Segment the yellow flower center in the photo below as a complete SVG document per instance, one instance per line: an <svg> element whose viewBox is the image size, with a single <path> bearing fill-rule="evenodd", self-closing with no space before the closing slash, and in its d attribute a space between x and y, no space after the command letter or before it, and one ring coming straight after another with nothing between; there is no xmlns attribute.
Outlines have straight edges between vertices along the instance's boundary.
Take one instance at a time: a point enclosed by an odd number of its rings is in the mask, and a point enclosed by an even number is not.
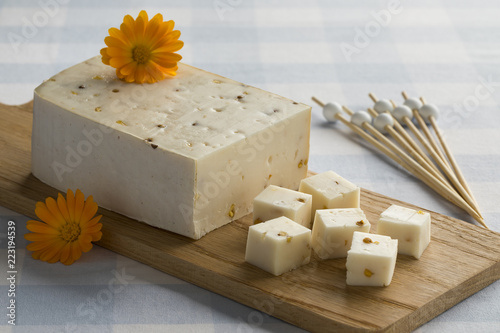
<svg viewBox="0 0 500 333"><path fill-rule="evenodd" d="M138 45L133 48L132 53L132 59L139 64L146 64L150 59L151 53L149 49L143 45Z"/></svg>
<svg viewBox="0 0 500 333"><path fill-rule="evenodd" d="M76 241L81 233L81 229L79 225L75 223L68 222L59 229L61 238L67 242L72 242Z"/></svg>

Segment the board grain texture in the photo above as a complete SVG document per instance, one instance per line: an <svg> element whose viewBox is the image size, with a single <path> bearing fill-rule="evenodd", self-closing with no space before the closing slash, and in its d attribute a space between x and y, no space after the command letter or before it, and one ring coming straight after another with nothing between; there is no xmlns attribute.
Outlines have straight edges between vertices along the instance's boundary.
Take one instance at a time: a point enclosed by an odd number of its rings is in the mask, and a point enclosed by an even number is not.
<svg viewBox="0 0 500 333"><path fill-rule="evenodd" d="M387 288L346 286L345 258L321 261L314 255L310 264L278 277L273 276L245 262L244 256L248 227L253 222L250 215L214 231L197 241L149 226L113 212L100 208L98 213L103 214L103 236L98 245L133 259L291 323L307 330L317 332L409 332L476 292L500 278L500 234L468 223L432 212L432 241L419 261L399 254L392 283ZM0 106L0 205L33 218L35 203L49 196L56 196L57 190L41 182L30 173L30 160L32 103L19 106ZM393 204L426 210L362 189L361 207L372 224L372 231L376 231L378 214Z"/></svg>

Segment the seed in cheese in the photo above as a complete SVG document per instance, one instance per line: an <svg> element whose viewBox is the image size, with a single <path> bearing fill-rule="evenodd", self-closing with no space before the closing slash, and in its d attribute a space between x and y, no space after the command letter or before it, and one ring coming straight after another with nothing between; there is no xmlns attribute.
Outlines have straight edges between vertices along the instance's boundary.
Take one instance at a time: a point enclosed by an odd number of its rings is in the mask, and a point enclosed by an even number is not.
<svg viewBox="0 0 500 333"><path fill-rule="evenodd" d="M32 146L32 173L42 181L62 191L79 188L85 193L92 194L96 202L101 206L154 226L196 239L221 226L252 212L254 198L270 183L297 190L301 179L306 176L307 166L300 162L307 160L309 152L310 107L247 85L180 63L177 75L153 84L126 83L116 78L115 69L102 63L100 55L63 71L37 87L34 95Z"/></svg>
<svg viewBox="0 0 500 333"><path fill-rule="evenodd" d="M315 211L319 209L348 208L359 208L360 198L360 188L332 171L328 171L303 179L300 184L299 191L313 195L312 212L312 218L314 218Z"/></svg>
<svg viewBox="0 0 500 333"><path fill-rule="evenodd" d="M346 264L347 272L347 277L346 284L356 286L388 286L391 282L396 264L398 240L392 239L388 236L360 232L356 231L353 235L352 244L347 256Z"/></svg>
<svg viewBox="0 0 500 333"><path fill-rule="evenodd" d="M270 185L254 199L253 214L254 224L266 221L277 217L284 216L308 228L311 228L311 214L312 196L307 194L273 185Z"/></svg>
<svg viewBox="0 0 500 333"><path fill-rule="evenodd" d="M343 257L347 257L347 252L351 247L353 233L356 231L369 232L371 225L364 213L360 208L349 208L347 209L335 209L317 210L316 213L312 231L312 246L314 250L321 259L330 259Z"/></svg>
<svg viewBox="0 0 500 333"><path fill-rule="evenodd" d="M282 216L265 222L250 226L247 239L245 258L247 262L277 276L306 264L309 263L311 255L311 230L293 221L286 217Z"/></svg>
<svg viewBox="0 0 500 333"><path fill-rule="evenodd" d="M389 236L394 239L398 239L398 253L412 256L419 259L431 240L431 218L429 213L395 205L392 205L381 214L378 222L377 233Z"/></svg>

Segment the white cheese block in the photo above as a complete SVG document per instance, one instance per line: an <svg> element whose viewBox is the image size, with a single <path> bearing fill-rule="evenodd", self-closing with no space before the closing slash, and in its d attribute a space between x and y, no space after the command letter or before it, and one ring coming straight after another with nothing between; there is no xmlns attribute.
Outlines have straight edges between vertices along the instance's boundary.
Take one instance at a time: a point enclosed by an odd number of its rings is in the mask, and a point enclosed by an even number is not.
<svg viewBox="0 0 500 333"><path fill-rule="evenodd" d="M365 233L356 231L353 235L352 244L351 248L348 252L346 263L347 273L347 277L346 284L356 286L388 286L391 282L396 264L398 240L392 239L388 236Z"/></svg>
<svg viewBox="0 0 500 333"><path fill-rule="evenodd" d="M370 223L363 211L359 208L349 208L347 209L335 209L317 210L314 221L312 232L312 246L314 250L321 259L330 259L343 257L347 257L347 252L351 247L353 234L355 231L370 232Z"/></svg>
<svg viewBox="0 0 500 333"><path fill-rule="evenodd" d="M101 206L155 226L197 239L214 229L251 212L254 197L271 184L297 189L301 179L307 175L311 107L181 63L177 75L154 84L131 84L118 80L112 67L103 65L99 56L65 70L45 82L35 90L32 144L32 173L40 180L62 191L79 188L87 195L93 195L96 202Z"/></svg>
<svg viewBox="0 0 500 333"><path fill-rule="evenodd" d="M250 226L248 233L246 246L245 261L266 271L277 276L306 264L309 263L311 255L311 230L293 221L286 217L280 217L265 222Z"/></svg>
<svg viewBox="0 0 500 333"><path fill-rule="evenodd" d="M377 228L377 233L389 236L394 239L398 239L398 252L401 254L409 255L419 259L431 240L431 218L429 213L395 205L391 205L388 209L381 213Z"/></svg>
<svg viewBox="0 0 500 333"><path fill-rule="evenodd" d="M311 228L311 214L312 196L308 194L273 185L271 185L254 198L253 214L254 224L262 222L279 217L284 216L308 228Z"/></svg>
<svg viewBox="0 0 500 333"><path fill-rule="evenodd" d="M313 195L312 214L312 218L314 218L315 211L319 209L348 208L360 208L360 188L332 171L328 171L307 178L302 180L300 184L299 191Z"/></svg>

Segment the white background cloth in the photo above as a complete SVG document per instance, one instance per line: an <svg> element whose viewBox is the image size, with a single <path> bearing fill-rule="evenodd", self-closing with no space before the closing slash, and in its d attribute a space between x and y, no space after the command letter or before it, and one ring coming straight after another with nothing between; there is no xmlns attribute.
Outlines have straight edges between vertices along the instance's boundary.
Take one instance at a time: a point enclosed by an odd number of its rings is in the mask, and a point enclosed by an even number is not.
<svg viewBox="0 0 500 333"><path fill-rule="evenodd" d="M401 91L406 90L410 96L422 96L442 109L439 124L481 208L487 224L495 231L500 231L500 108L500 7L498 1L488 0L473 1L287 1L213 0L143 1L140 6L132 1L2 0L0 4L0 103L21 104L32 99L33 89L44 80L63 69L98 54L109 27L118 27L126 13L136 17L142 8L152 15L160 11L166 19L174 19L186 45L180 52L184 62L313 106L310 169L319 172L333 170L360 186L437 212L472 222L472 218L442 198L359 139L341 124L326 124L319 108L309 100L313 94L326 101L337 101L355 110L372 106L367 92L402 103ZM36 261L31 258L23 238L27 218L0 207L0 309L0 332L15 332L232 332L239 330L257 332L302 331L285 323L97 246L70 267ZM419 328L418 332L500 332L500 282L496 282ZM15 329L7 325L6 226L8 220L15 221L17 229L17 324ZM121 281L111 288L110 281Z"/></svg>

